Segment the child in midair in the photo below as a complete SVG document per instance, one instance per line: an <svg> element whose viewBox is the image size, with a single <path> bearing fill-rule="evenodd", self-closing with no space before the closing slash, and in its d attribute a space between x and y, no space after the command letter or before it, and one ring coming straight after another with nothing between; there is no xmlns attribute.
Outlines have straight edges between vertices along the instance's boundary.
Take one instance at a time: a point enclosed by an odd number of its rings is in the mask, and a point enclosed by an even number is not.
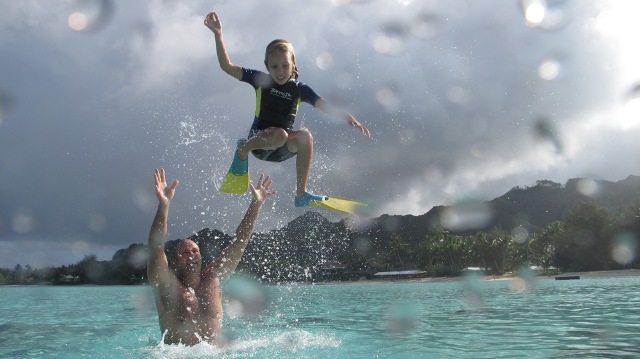
<svg viewBox="0 0 640 359"><path fill-rule="evenodd" d="M293 130L293 126L300 102L306 102L332 116L343 119L351 126L359 130L363 135L370 137L370 131L350 114L334 107L326 100L315 93L312 88L298 80L299 73L297 67L293 46L287 40L279 39L273 41L267 46L264 61L268 74L261 71L242 67L231 62L224 45L222 26L218 15L214 11L206 16L204 23L215 35L217 57L222 70L236 79L251 84L255 89L257 98L255 117L247 138L239 140L230 171L242 174L248 172L248 155L250 151L258 159L274 162L280 162L296 156L296 186L295 207L309 206L310 201L322 201L327 197L308 192L307 185L313 153L313 137L308 129Z"/></svg>

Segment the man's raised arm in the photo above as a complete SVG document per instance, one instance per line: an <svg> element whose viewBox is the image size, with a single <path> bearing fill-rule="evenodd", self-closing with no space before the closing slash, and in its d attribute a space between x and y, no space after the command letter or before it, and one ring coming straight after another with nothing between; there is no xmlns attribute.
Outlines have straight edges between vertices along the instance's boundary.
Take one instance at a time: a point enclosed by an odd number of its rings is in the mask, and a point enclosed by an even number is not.
<svg viewBox="0 0 640 359"><path fill-rule="evenodd" d="M154 174L156 195L158 199L158 206L156 214L151 227L148 243L149 251L149 256L147 270L149 280L153 282L158 282L164 274L168 274L168 264L166 256L164 253L164 246L167 236L167 226L170 203L175 193L175 189L179 183L178 179L174 181L171 186L167 186L165 174L165 170L163 168L159 170L155 169Z"/></svg>
<svg viewBox="0 0 640 359"><path fill-rule="evenodd" d="M253 233L261 209L267 198L276 193L269 190L272 183L270 176L261 175L259 180L256 185L250 184L253 197L248 209L236 230L236 236L231 242L214 261L207 270L210 274L218 276L222 283L234 272L240 261L247 245Z"/></svg>

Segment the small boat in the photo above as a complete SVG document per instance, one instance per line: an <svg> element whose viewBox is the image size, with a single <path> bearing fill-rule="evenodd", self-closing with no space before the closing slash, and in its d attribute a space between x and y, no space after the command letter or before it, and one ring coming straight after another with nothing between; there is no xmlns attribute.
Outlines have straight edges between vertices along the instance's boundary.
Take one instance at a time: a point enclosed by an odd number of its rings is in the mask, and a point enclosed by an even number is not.
<svg viewBox="0 0 640 359"><path fill-rule="evenodd" d="M580 278L580 276L578 275L568 275L564 276L557 276L556 275L555 280L579 280Z"/></svg>

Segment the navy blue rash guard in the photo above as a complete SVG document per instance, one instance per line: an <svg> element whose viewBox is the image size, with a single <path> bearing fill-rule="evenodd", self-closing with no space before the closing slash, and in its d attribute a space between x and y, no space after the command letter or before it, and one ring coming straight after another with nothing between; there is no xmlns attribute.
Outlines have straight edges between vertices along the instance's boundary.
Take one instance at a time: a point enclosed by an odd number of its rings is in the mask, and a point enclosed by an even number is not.
<svg viewBox="0 0 640 359"><path fill-rule="evenodd" d="M241 81L251 84L254 88L256 92L256 111L252 129L257 130L261 130L271 127L277 127L282 128L288 131L292 130L299 106L301 102L305 102L315 106L316 101L320 98L311 87L294 79L290 80L284 84L280 85L274 82L269 74L256 70L244 68Z"/></svg>
<svg viewBox="0 0 640 359"><path fill-rule="evenodd" d="M249 138L268 127L276 127L285 129L288 133L292 131L300 103L305 102L315 107L315 103L320 98L311 87L295 79L291 79L282 85L275 83L269 74L253 69L242 68L243 73L240 81L248 83L254 87L256 94L256 110L254 120L249 133ZM291 153L286 144L276 150L255 150L251 152L259 159L272 162L280 162L295 156L295 153Z"/></svg>

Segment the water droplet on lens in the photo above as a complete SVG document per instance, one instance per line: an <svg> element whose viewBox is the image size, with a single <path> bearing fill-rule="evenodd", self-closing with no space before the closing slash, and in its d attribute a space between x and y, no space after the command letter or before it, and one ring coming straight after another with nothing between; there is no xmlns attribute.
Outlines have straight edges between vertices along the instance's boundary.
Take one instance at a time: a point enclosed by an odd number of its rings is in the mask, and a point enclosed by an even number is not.
<svg viewBox="0 0 640 359"><path fill-rule="evenodd" d="M624 97L624 103L620 112L619 119L620 125L622 129L629 129L640 125L640 84L636 84Z"/></svg>
<svg viewBox="0 0 640 359"><path fill-rule="evenodd" d="M416 305L412 303L397 303L389 310L389 314L387 320L387 327L390 332L403 335L413 331L416 327L416 319L418 316L418 309Z"/></svg>
<svg viewBox="0 0 640 359"><path fill-rule="evenodd" d="M325 52L319 55L318 55L316 59L316 63L319 69L324 70L330 69L333 66L334 62L333 55L329 52Z"/></svg>
<svg viewBox="0 0 640 359"><path fill-rule="evenodd" d="M526 25L530 27L545 30L557 30L563 28L570 20L570 14L567 8L568 6L566 0L521 0L520 3Z"/></svg>
<svg viewBox="0 0 640 359"><path fill-rule="evenodd" d="M0 125L2 125L6 120L8 113L11 108L12 103L11 99L9 95L0 90Z"/></svg>
<svg viewBox="0 0 640 359"><path fill-rule="evenodd" d="M443 211L440 217L440 221L445 228L455 231L459 231L473 229L481 229L487 226L493 218L494 213L492 207L488 204L484 202L470 201L456 204Z"/></svg>
<svg viewBox="0 0 640 359"><path fill-rule="evenodd" d="M464 88L460 86L450 86L447 91L447 97L449 100L451 102L458 105L464 105L468 103L470 98L468 91Z"/></svg>
<svg viewBox="0 0 640 359"><path fill-rule="evenodd" d="M599 191L599 186L597 182L591 179L579 179L576 185L577 189L577 191L581 194L590 197L592 197L596 196Z"/></svg>
<svg viewBox="0 0 640 359"><path fill-rule="evenodd" d="M88 20L86 15L82 13L76 12L73 13L68 16L68 25L72 30L79 31L84 31L86 28L88 24Z"/></svg>
<svg viewBox="0 0 640 359"><path fill-rule="evenodd" d="M624 233L617 236L614 242L611 255L612 259L619 264L624 265L628 265L634 261L638 252L638 242L637 238L634 234L630 233Z"/></svg>
<svg viewBox="0 0 640 359"><path fill-rule="evenodd" d="M404 51L406 31L405 27L399 23L389 23L382 26L382 32L375 36L372 44L375 51L381 54L396 56L400 54Z"/></svg>
<svg viewBox="0 0 640 359"><path fill-rule="evenodd" d="M235 316L246 315L255 315L264 310L270 305L270 300L268 296L268 290L259 282L252 278L240 276L236 275L229 280L226 285L226 290L225 294L230 298L226 308Z"/></svg>
<svg viewBox="0 0 640 359"><path fill-rule="evenodd" d="M368 255L369 252L372 247L372 246L371 242L369 238L364 236L360 236L354 240L354 247L356 251L359 255L364 256Z"/></svg>
<svg viewBox="0 0 640 359"><path fill-rule="evenodd" d="M544 117L540 117L536 122L534 127L535 135L542 140L549 141L553 146L557 154L563 152L563 146L561 138L557 130L551 121Z"/></svg>
<svg viewBox="0 0 640 359"><path fill-rule="evenodd" d="M386 85L380 87L376 93L376 100L389 112L393 112L397 110L400 105L400 101L396 93L395 87L391 85Z"/></svg>
<svg viewBox="0 0 640 359"><path fill-rule="evenodd" d="M98 31L104 28L111 19L114 13L114 4L112 0L78 0L74 2L73 7L74 11L67 18L69 28L75 31L82 32Z"/></svg>
<svg viewBox="0 0 640 359"><path fill-rule="evenodd" d="M545 80L555 80L559 75L561 73L562 67L559 61L553 58L546 58L539 64L537 73L539 77Z"/></svg>
<svg viewBox="0 0 640 359"><path fill-rule="evenodd" d="M36 224L36 219L34 215L31 211L27 210L23 210L18 213L13 217L12 222L12 228L14 232L21 234L27 234L35 230Z"/></svg>
<svg viewBox="0 0 640 359"><path fill-rule="evenodd" d="M411 34L416 37L420 39L428 39L432 38L436 36L440 30L440 19L438 15L430 12L422 12L415 17L411 25L410 30Z"/></svg>
<svg viewBox="0 0 640 359"><path fill-rule="evenodd" d="M513 239L516 243L523 244L527 242L529 237L529 232L523 227L518 226L514 228L511 232Z"/></svg>

